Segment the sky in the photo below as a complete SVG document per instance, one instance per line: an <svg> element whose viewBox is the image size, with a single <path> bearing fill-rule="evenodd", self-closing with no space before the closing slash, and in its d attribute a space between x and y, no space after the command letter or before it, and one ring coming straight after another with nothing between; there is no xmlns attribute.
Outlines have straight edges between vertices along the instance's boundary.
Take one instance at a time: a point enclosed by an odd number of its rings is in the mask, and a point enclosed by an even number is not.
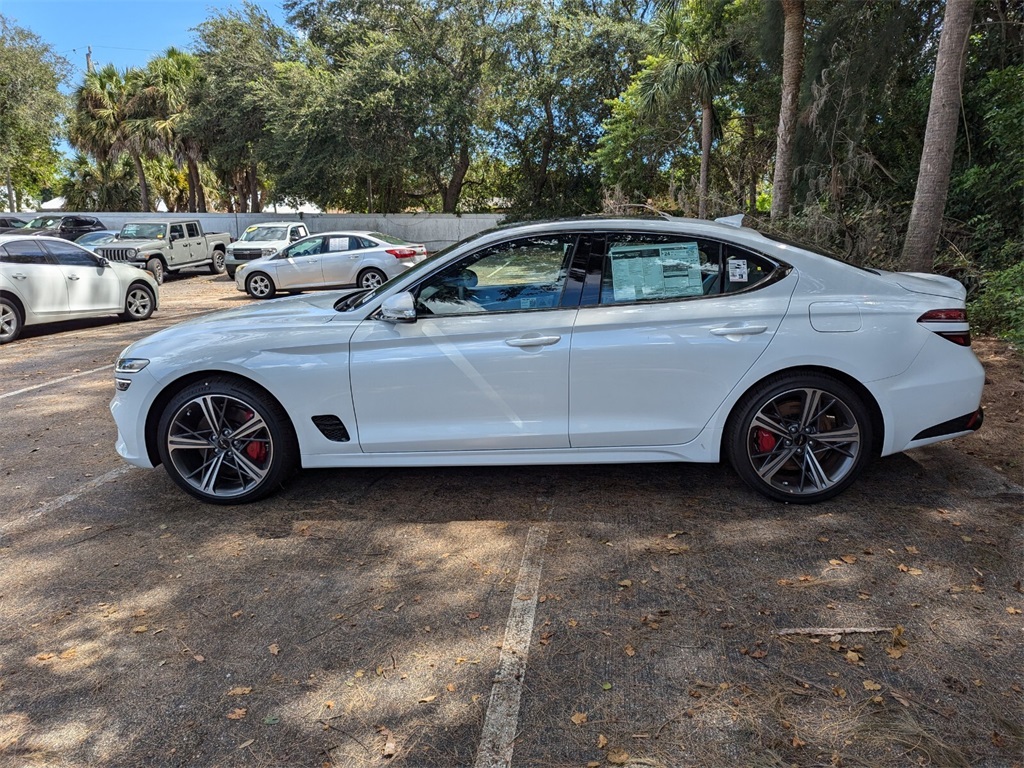
<svg viewBox="0 0 1024 768"><path fill-rule="evenodd" d="M170 46L189 50L194 39L192 29L218 12L242 7L242 0L0 0L0 12L11 24L31 30L73 65L72 83L65 85L71 89L80 83L86 68L86 51L91 45L93 65L98 67L111 62L121 70L131 66L142 67L152 58L160 55ZM263 8L278 23L285 23L281 0L256 0L255 4Z"/></svg>

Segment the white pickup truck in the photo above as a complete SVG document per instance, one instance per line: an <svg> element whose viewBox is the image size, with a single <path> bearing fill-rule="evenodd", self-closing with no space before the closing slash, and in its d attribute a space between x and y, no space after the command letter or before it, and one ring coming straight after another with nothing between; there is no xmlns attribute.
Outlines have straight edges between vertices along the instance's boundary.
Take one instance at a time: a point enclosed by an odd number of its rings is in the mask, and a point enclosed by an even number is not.
<svg viewBox="0 0 1024 768"><path fill-rule="evenodd" d="M97 247L96 253L110 261L131 263L150 271L159 283L163 282L165 272L175 272L186 267L207 266L211 274L220 274L225 272L225 254L232 237L227 233L204 233L198 220L168 222L131 222L124 224L116 240Z"/></svg>

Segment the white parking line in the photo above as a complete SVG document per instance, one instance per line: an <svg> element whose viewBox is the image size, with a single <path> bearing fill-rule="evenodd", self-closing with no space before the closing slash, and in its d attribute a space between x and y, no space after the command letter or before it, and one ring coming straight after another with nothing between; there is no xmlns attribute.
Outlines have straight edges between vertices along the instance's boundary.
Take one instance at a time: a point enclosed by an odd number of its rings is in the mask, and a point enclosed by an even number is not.
<svg viewBox="0 0 1024 768"><path fill-rule="evenodd" d="M0 400L29 392L76 378L89 375L114 368L114 364L110 364L86 371L83 371L28 387L16 391L0 394Z"/></svg>
<svg viewBox="0 0 1024 768"><path fill-rule="evenodd" d="M517 730L520 704L538 597L539 586L547 535L544 529L535 527L530 529L512 602L505 637L482 731L480 745L474 768L510 768Z"/></svg>

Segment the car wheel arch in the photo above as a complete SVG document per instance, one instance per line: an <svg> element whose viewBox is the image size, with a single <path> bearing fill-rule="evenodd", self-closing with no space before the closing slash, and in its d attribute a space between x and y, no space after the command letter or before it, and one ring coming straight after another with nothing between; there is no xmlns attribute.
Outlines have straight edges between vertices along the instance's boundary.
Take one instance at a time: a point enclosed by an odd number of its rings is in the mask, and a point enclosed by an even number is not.
<svg viewBox="0 0 1024 768"><path fill-rule="evenodd" d="M162 414L174 397L185 389L205 379L214 378L223 379L233 379L239 383L257 388L261 393L276 404L286 416L294 434L298 435L294 422L279 398L258 381L252 378L230 370L207 370L186 374L168 383L159 393L150 406L146 418L145 428L146 452L152 466L161 466L161 460L158 445L159 438L158 429Z"/></svg>
<svg viewBox="0 0 1024 768"><path fill-rule="evenodd" d="M836 379L852 389L858 396L870 415L873 436L871 451L876 456L880 453L884 443L885 423L882 411L875 397L867 387L857 379L849 374L837 369L824 366L801 365L772 371L746 387L734 397L730 399L728 415L723 424L719 438L719 448L720 456L727 456L726 445L732 424L737 417L742 404L750 393L764 386L768 380L782 376L815 375L825 375Z"/></svg>
<svg viewBox="0 0 1024 768"><path fill-rule="evenodd" d="M7 299L13 303L20 313L23 323L25 322L26 314L26 308L19 296L11 291L5 290L0 290L0 297Z"/></svg>

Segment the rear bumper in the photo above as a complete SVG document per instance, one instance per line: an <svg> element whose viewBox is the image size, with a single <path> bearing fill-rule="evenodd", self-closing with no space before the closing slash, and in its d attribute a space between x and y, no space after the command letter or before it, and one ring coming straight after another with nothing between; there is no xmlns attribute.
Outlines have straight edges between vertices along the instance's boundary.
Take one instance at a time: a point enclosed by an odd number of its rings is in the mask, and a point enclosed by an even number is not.
<svg viewBox="0 0 1024 768"><path fill-rule="evenodd" d="M982 426L984 419L983 409L979 407L976 411L941 423L921 431L913 437L913 441L925 440L930 438L945 439L951 436L977 431Z"/></svg>

